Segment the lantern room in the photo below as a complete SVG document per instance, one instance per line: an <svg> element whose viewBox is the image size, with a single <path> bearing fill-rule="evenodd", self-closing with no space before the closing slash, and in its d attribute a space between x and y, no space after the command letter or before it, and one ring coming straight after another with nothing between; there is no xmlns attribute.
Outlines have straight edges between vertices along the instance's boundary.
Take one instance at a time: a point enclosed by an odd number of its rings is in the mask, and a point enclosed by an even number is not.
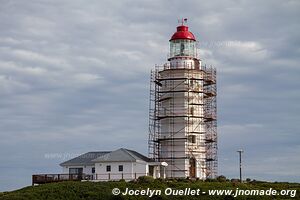
<svg viewBox="0 0 300 200"><path fill-rule="evenodd" d="M188 26L186 26L182 24L182 25L177 27L177 32L174 33L170 40L170 59L171 59L175 57L189 57L196 58L197 54L196 47L196 40L193 34L188 30Z"/></svg>

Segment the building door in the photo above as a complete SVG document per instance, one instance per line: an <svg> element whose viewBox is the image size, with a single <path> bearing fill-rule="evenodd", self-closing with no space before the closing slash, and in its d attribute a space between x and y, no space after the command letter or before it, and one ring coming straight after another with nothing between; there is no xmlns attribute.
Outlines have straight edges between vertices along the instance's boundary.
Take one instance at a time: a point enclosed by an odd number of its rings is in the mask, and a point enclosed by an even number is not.
<svg viewBox="0 0 300 200"><path fill-rule="evenodd" d="M149 166L149 174L147 175L154 177L154 166Z"/></svg>
<svg viewBox="0 0 300 200"><path fill-rule="evenodd" d="M71 179L73 179L82 180L83 176L82 178L83 172L83 168L69 168L69 174L71 175Z"/></svg>
<svg viewBox="0 0 300 200"><path fill-rule="evenodd" d="M78 168L78 180L82 180L83 178L83 168Z"/></svg>
<svg viewBox="0 0 300 200"><path fill-rule="evenodd" d="M190 166L189 171L189 177L191 178L195 178L196 176L196 159L194 158L190 158L189 162Z"/></svg>

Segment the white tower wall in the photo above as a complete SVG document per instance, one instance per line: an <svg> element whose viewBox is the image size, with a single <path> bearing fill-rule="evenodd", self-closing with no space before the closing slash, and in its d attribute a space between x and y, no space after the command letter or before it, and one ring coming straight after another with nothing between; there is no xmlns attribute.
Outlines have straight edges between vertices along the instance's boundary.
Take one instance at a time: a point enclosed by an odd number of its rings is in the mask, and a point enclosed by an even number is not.
<svg viewBox="0 0 300 200"><path fill-rule="evenodd" d="M160 158L169 164L166 171L168 177L180 177L184 178L192 176L198 178L205 179L205 161L206 157L205 152L205 138L204 134L205 130L203 118L204 118L203 97L203 78L204 74L199 68L199 62L191 57L187 59L175 59L170 61L169 70L168 68L159 72L159 76L162 84L159 91L161 102L159 108L159 112L161 131L160 138ZM190 165L190 158L195 158L195 174L191 174Z"/></svg>

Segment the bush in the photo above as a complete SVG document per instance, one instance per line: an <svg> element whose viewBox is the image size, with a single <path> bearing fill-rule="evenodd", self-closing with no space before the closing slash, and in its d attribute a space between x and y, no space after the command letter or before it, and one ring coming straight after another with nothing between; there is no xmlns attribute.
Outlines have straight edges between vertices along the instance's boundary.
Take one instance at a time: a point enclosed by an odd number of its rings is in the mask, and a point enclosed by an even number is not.
<svg viewBox="0 0 300 200"><path fill-rule="evenodd" d="M251 182L252 184L256 184L258 181L255 179L254 178Z"/></svg>
<svg viewBox="0 0 300 200"><path fill-rule="evenodd" d="M135 183L125 182L91 182L87 181L83 182L75 181L69 181L54 183L42 184L38 186L31 186L11 192L0 192L0 200L53 200L57 199L64 200L92 200L103 199L107 200L124 199L133 199L137 200L142 199L150 199L143 196L122 196L124 195L115 196L111 193L113 188L118 188L123 192L125 188L140 189L145 189L149 188L154 189L159 189L163 190L168 187L176 189L183 189L188 187L194 189L201 188L201 190L206 191L213 189L225 189L234 190L238 187L242 189L248 189L267 190L271 188L278 190L286 189L297 190L296 196L292 198L288 198L291 197L286 195L284 199L300 199L299 193L300 191L300 183L277 183L257 182L255 185L251 184L227 183L225 182L221 183L214 179L209 179L212 183L196 181L188 183L177 181L176 182L166 181L162 183L157 182L140 184L139 182ZM230 196L212 196L206 195L198 196L167 196L163 195L161 196L153 196L151 199L173 200L180 200L199 199L203 200L210 199L257 199L262 200L282 199L283 196L241 196L237 198ZM149 180L149 177L141 177L142 180ZM238 179L232 179L238 181Z"/></svg>
<svg viewBox="0 0 300 200"><path fill-rule="evenodd" d="M154 182L154 178L151 176L142 176L138 177L138 182L141 183L149 183Z"/></svg>
<svg viewBox="0 0 300 200"><path fill-rule="evenodd" d="M161 178L157 178L153 181L157 182L161 182L160 183L167 181L165 179Z"/></svg>
<svg viewBox="0 0 300 200"><path fill-rule="evenodd" d="M169 182L177 182L178 179L172 178L167 178L166 180Z"/></svg>
<svg viewBox="0 0 300 200"><path fill-rule="evenodd" d="M239 183L241 181L238 179L231 179L231 182L234 183Z"/></svg>
<svg viewBox="0 0 300 200"><path fill-rule="evenodd" d="M216 179L208 178L204 181L207 182L217 182L217 180Z"/></svg>
<svg viewBox="0 0 300 200"><path fill-rule="evenodd" d="M223 175L221 175L217 177L217 181L220 182L226 182L226 177Z"/></svg>
<svg viewBox="0 0 300 200"><path fill-rule="evenodd" d="M176 181L179 182L190 182L190 179L188 178L176 178Z"/></svg>

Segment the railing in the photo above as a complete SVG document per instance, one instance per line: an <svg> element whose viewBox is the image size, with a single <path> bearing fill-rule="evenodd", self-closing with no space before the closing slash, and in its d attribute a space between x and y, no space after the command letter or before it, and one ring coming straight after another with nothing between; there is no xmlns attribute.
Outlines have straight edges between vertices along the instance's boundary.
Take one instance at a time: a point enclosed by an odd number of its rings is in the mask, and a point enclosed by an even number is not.
<svg viewBox="0 0 300 200"><path fill-rule="evenodd" d="M165 70L172 69L199 69L199 65L193 63L187 62L180 62L176 63L166 63L163 65L163 69Z"/></svg>
<svg viewBox="0 0 300 200"><path fill-rule="evenodd" d="M169 62L166 63L161 66L157 65L156 68L159 70L177 69L194 69L198 70L205 71L207 79L211 79L216 77L216 69L214 67L210 66L202 65L201 67L199 64L195 63L187 62L183 61L183 62L172 63L172 64Z"/></svg>
<svg viewBox="0 0 300 200"><path fill-rule="evenodd" d="M134 180L138 178L140 176L146 176L149 174L147 173L108 173L106 174L94 174L93 176L93 180L107 181L108 180L118 180L122 179L129 180Z"/></svg>
<svg viewBox="0 0 300 200"><path fill-rule="evenodd" d="M69 181L93 180L103 181L116 180L124 179L127 180L134 180L138 178L140 176L146 176L149 174L147 173L107 173L105 174L38 174L32 175L32 185L37 184L41 184L54 182Z"/></svg>
<svg viewBox="0 0 300 200"><path fill-rule="evenodd" d="M40 184L53 182L57 182L69 180L76 181L82 180L87 177L86 176L85 174L39 174L35 175L32 175L32 184Z"/></svg>

